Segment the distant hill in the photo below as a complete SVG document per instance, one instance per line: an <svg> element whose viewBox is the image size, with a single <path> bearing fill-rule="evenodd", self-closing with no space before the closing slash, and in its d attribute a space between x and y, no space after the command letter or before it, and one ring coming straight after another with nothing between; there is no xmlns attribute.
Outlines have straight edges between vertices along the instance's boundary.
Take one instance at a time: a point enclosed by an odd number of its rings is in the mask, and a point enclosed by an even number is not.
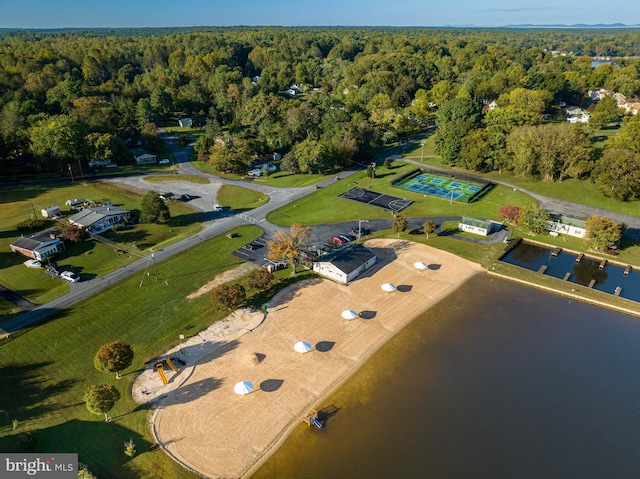
<svg viewBox="0 0 640 479"><path fill-rule="evenodd" d="M527 24L507 25L503 28L573 28L580 29L591 28L595 29L610 28L636 28L640 27L638 24L634 25L628 25L621 23L615 23L611 24L574 24L570 25L564 24Z"/></svg>

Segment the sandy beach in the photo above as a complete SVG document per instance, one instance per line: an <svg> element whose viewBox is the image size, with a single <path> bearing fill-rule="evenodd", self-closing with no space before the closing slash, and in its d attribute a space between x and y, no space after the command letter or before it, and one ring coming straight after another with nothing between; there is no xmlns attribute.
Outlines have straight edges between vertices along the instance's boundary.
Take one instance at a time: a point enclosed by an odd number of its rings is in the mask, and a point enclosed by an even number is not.
<svg viewBox="0 0 640 479"><path fill-rule="evenodd" d="M239 312L182 345L187 364L178 372L167 371L169 383L164 385L152 370L145 371L136 382L133 390L134 398L142 402L154 400L157 408L151 424L157 441L169 455L187 467L209 478L232 478L248 477L300 423L310 407L321 407L321 401L344 382L381 346L413 318L451 292L483 268L456 256L424 245L404 241L379 239L365 243L378 255L378 264L362 277L346 286L327 280L307 280L278 293L269 303L268 315L257 312ZM243 396L234 393L234 385L242 380L252 381L255 391ZM313 349L304 355L294 351L293 345L301 339L311 344ZM341 312L348 309L355 310L360 316L350 321L342 319ZM397 291L384 293L379 286L387 282L396 285ZM413 266L419 260L430 267L421 273Z"/></svg>

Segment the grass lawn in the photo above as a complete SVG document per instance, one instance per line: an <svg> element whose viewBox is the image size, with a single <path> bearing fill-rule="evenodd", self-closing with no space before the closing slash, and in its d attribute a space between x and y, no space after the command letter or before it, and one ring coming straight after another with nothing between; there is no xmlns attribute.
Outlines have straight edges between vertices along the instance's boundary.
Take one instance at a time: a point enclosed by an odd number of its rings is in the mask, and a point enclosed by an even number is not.
<svg viewBox="0 0 640 479"><path fill-rule="evenodd" d="M257 183L279 188L292 188L310 186L331 177L335 176L335 174L331 175L309 174L294 174L283 171L278 171L266 177L259 177L252 180ZM247 177L243 174L231 174L218 171L209 164L197 161L192 161L192 165L202 172L233 180L241 180Z"/></svg>
<svg viewBox="0 0 640 479"><path fill-rule="evenodd" d="M269 197L257 191L233 185L222 185L218 190L216 196L217 203L225 207L228 207L231 211L235 212L248 210L256 208L265 204L269 201Z"/></svg>
<svg viewBox="0 0 640 479"><path fill-rule="evenodd" d="M210 179L199 176L193 175L151 175L149 176L145 176L144 180L153 183L160 183L170 181L182 181L190 183L203 184L210 184Z"/></svg>
<svg viewBox="0 0 640 479"><path fill-rule="evenodd" d="M391 217L391 212L377 207L337 197L353 187L369 187L375 191L414 200L413 204L401 213L406 217L447 216L452 215L477 217L483 219L499 220L498 209L505 204L516 205L523 205L535 202L532 198L509 188L498 186L494 188L480 200L467 205L428 196L392 187L391 180L418 167L416 166L397 162L389 168L379 166L376 170L376 178L373 184L364 171L325 187L310 195L269 214L269 220L277 224L288 226L299 221L309 225L361 219L383 219Z"/></svg>
<svg viewBox="0 0 640 479"><path fill-rule="evenodd" d="M47 322L4 341L0 358L0 407L4 413L0 422L0 451L19 451L19 433L36 430L36 451L78 452L81 461L89 464L91 470L99 477L156 478L192 478L196 477L179 466L154 445L149 428L149 410L132 402L128 394L137 371L155 357L178 342L180 333L190 337L227 313L214 308L207 294L189 301L185 297L225 270L243 261L231 255L234 250L258 237L262 233L258 227L248 226L235 229L233 239L222 236L202 244L157 265L158 279L138 274L52 318ZM133 366L116 382L115 375L98 372L93 366L93 357L101 344L118 339L131 344L136 354ZM123 397L110 413L114 421L106 425L101 417L90 414L84 406L82 395L88 385L106 383L115 384ZM123 443L133 438L138 453L131 461L123 452ZM14 432L11 422L18 419L18 428Z"/></svg>
<svg viewBox="0 0 640 479"><path fill-rule="evenodd" d="M41 269L28 269L22 263L26 258L10 252L9 244L22 234L14 228L17 224L33 215L40 217L40 209L54 205L60 206L65 217L75 214L64 205L67 198L83 198L101 202L110 201L116 206L131 210L134 214L138 213L142 191L111 183L85 182L75 186L63 185L24 186L20 188L3 188L0 192L0 283L33 302L39 304L49 301L69 291L69 285L65 282L53 279ZM166 225L138 224L130 228L115 232L107 232L103 236L119 244L107 245L91 239L76 243L65 242L65 251L55 260L59 266L77 272L84 280L104 275L149 253L149 248L165 246L196 233L200 228L201 215L183 202L171 202L170 209L173 219ZM60 225L51 221L51 226Z"/></svg>

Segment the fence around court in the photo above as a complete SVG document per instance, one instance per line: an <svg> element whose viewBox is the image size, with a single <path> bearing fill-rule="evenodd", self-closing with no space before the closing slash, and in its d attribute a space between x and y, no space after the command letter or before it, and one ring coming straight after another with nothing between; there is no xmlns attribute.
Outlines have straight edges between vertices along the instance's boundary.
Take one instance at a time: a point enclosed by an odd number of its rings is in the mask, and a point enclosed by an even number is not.
<svg viewBox="0 0 640 479"><path fill-rule="evenodd" d="M395 178L391 182L391 186L400 188L398 185L420 174L424 174L448 180L459 180L468 183L479 185L481 185L481 188L473 194L468 196L464 196L457 201L467 204L480 199L491 189L495 186L495 184L486 180L462 173L458 173L448 176L439 171L426 168L417 168Z"/></svg>

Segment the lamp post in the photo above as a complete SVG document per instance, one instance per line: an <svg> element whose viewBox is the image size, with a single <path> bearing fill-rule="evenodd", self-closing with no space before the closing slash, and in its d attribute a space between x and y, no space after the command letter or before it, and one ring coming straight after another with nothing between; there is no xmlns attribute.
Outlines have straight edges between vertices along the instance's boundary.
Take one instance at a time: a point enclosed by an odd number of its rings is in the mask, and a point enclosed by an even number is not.
<svg viewBox="0 0 640 479"><path fill-rule="evenodd" d="M369 223L369 221L367 220L358 220L358 239L362 238L361 237L361 223L364 222Z"/></svg>
<svg viewBox="0 0 640 479"><path fill-rule="evenodd" d="M454 193L455 189L462 189L459 187L455 187L450 190L451 195L450 200L450 205L452 204L453 198Z"/></svg>
<svg viewBox="0 0 640 479"><path fill-rule="evenodd" d="M72 186L75 186L75 183L72 170L71 164L68 164L68 169L70 173L72 182Z"/></svg>
<svg viewBox="0 0 640 479"><path fill-rule="evenodd" d="M421 162L423 162L424 152L425 141L424 138L421 142Z"/></svg>

